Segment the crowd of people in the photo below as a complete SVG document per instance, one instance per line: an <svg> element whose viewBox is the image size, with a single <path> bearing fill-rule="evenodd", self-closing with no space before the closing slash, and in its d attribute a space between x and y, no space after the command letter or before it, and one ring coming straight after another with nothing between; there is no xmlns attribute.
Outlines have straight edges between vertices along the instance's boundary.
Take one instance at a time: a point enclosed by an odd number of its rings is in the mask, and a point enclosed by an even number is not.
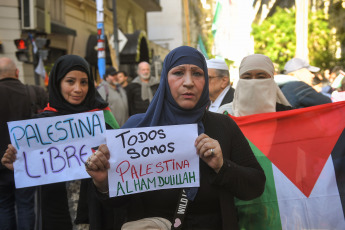
<svg viewBox="0 0 345 230"><path fill-rule="evenodd" d="M2 137L0 143L0 229L8 230L23 229L63 230L88 229L135 229L132 224L141 219L155 217L164 218L167 229L174 228L174 217L177 204L184 189L164 189L119 197L109 198L108 175L110 152L107 145L103 144L86 160L85 169L92 178L50 184L26 188L16 189L14 179L14 165L17 150L11 145L6 122L33 118L52 117L98 110L111 110L113 116L105 119L107 129L130 128L188 124L197 123L198 136L194 143L200 162L200 187L187 189L188 207L181 226L177 229L239 229L235 199L249 200L259 197L265 190L265 173L256 159L245 137L231 117L289 110L329 103L345 99L345 74L339 66L329 74L325 71L322 87L317 88L320 68L312 66L305 60L296 57L286 63L283 74L277 74L270 58L262 54L254 54L244 57L239 67L239 79L235 89L231 84L228 65L221 59L207 59L197 50L187 46L181 46L171 51L164 60L160 81L150 75L151 65L146 62L138 63L138 75L130 82L126 72L117 70L111 66L107 68L102 82L96 87L90 66L83 57L75 55L65 55L56 60L49 76L48 95L39 91L34 98L47 98L42 102L32 103L33 99L27 87L18 80L18 69L10 58L0 58L0 105L3 111L0 116L0 132ZM38 103L45 104L39 113L31 108Z"/></svg>

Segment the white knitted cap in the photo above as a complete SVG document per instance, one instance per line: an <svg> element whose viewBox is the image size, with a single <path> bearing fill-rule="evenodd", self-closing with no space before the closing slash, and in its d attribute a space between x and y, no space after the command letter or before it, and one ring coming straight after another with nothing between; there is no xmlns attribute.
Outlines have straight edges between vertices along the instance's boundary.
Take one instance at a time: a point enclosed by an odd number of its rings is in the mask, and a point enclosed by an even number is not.
<svg viewBox="0 0 345 230"><path fill-rule="evenodd" d="M207 68L212 69L225 70L229 70L228 66L227 65L224 60L218 59L211 59L206 61L207 65Z"/></svg>

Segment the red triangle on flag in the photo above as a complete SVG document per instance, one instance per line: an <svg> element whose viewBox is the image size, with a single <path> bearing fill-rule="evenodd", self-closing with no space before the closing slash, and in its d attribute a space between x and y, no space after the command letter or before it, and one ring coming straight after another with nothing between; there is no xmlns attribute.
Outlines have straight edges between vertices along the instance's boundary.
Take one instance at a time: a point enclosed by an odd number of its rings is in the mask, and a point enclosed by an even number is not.
<svg viewBox="0 0 345 230"><path fill-rule="evenodd" d="M281 112L260 114L242 117L232 117L239 126L246 137L267 156L270 160L291 182L295 184L306 197L310 195L318 178L340 135L345 126L345 102L334 103Z"/></svg>

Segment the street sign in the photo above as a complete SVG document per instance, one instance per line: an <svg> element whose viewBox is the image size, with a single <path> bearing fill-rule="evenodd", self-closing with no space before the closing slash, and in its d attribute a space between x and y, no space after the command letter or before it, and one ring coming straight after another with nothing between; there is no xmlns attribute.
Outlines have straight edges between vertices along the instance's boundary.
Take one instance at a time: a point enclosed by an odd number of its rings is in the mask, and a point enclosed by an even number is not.
<svg viewBox="0 0 345 230"><path fill-rule="evenodd" d="M121 30L118 29L118 38L119 42L118 46L119 48L119 52L121 52L125 46L127 42L128 39L127 38L121 31ZM109 44L114 44L114 35L111 35ZM113 49L115 48L113 47L112 47Z"/></svg>
<svg viewBox="0 0 345 230"><path fill-rule="evenodd" d="M121 30L118 29L118 33L119 47L119 52L121 52L125 46L126 44L128 39L127 38L121 31Z"/></svg>

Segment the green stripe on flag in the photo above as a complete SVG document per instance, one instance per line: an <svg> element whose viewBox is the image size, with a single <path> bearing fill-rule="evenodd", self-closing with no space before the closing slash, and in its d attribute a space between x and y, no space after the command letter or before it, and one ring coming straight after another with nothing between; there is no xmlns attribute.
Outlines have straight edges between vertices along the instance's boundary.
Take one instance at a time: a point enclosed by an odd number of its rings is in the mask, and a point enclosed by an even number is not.
<svg viewBox="0 0 345 230"><path fill-rule="evenodd" d="M217 23L220 13L222 9L222 6L220 2L218 0L216 4L216 9L215 11L213 20L211 29L213 36L214 38L217 31Z"/></svg>
<svg viewBox="0 0 345 230"><path fill-rule="evenodd" d="M107 110L103 110L104 118L105 118L105 122L109 125L114 129L116 129L120 128L114 116L111 112L112 111Z"/></svg>
<svg viewBox="0 0 345 230"><path fill-rule="evenodd" d="M266 180L265 189L264 193L259 197L250 201L246 201L235 199L235 203L237 207L239 220L239 226L241 230L247 230L251 229L256 230L263 230L272 229L277 230L282 229L279 208L273 174L272 164L270 160L251 142L247 139L253 152L264 171L266 176Z"/></svg>
<svg viewBox="0 0 345 230"><path fill-rule="evenodd" d="M202 53L205 57L206 59L210 59L209 58L207 54L206 48L205 47L201 36L199 34L198 39L198 45Z"/></svg>

